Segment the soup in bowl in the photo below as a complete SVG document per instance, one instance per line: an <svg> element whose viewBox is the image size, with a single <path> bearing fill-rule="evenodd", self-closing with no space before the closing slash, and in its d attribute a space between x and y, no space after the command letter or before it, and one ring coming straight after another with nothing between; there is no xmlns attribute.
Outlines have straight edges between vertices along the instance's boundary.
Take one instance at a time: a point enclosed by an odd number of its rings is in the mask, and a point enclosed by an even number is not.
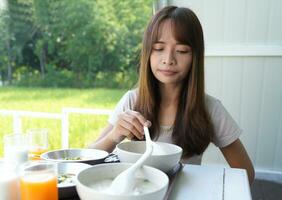
<svg viewBox="0 0 282 200"><path fill-rule="evenodd" d="M176 145L168 143L158 142L154 142L153 151L151 156L145 161L144 165L148 165L156 168L161 170L166 173L173 169L173 167L177 165L181 158L183 152L182 148ZM130 142L125 142L119 143L116 147L116 152L121 162L134 163L140 158L145 151L146 149L146 142L144 141L128 141Z"/></svg>
<svg viewBox="0 0 282 200"><path fill-rule="evenodd" d="M79 197L83 200L113 200L111 199L120 200L162 200L166 193L168 186L169 180L167 175L163 172L155 168L147 166L143 166L136 172L135 177L135 186L133 191L126 194L117 194L110 190L111 184L115 177L128 168L133 164L127 163L107 163L93 166L80 172L77 177L77 184L76 186Z"/></svg>
<svg viewBox="0 0 282 200"><path fill-rule="evenodd" d="M77 195L76 188L75 190L76 180L77 174L81 171L89 167L91 167L91 165L83 163L73 163L61 162L57 164L58 172L57 179L58 177L58 183L57 185L59 193L59 197L60 199L73 197Z"/></svg>

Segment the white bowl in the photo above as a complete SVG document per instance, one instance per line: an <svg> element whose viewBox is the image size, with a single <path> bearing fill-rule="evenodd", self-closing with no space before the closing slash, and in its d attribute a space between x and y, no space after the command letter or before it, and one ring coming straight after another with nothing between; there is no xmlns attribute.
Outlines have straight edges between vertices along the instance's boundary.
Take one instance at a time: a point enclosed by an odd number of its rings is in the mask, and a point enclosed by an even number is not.
<svg viewBox="0 0 282 200"><path fill-rule="evenodd" d="M182 152L182 148L176 145L168 143L159 142L155 142L157 146L157 148L154 147L153 153L152 154L147 160L144 164L147 165L154 167L161 170L166 173L170 171L176 165L177 165L181 158ZM116 147L116 152L121 162L134 163L138 160L145 151L146 147L146 142L144 141L129 141L131 142L127 142L119 143Z"/></svg>
<svg viewBox="0 0 282 200"><path fill-rule="evenodd" d="M94 149L58 149L60 150L49 151L41 155L41 158L45 160L59 162L80 162L88 164L95 164L102 163L107 156L108 156L108 152L102 150ZM80 159L74 159L76 158L82 158Z"/></svg>
<svg viewBox="0 0 282 200"><path fill-rule="evenodd" d="M106 164L102 164L93 166L80 172L77 177L77 183L76 188L79 196L81 200L114 200L112 199L119 200L162 200L166 193L168 186L169 180L166 174L159 170L148 166L144 166L137 171L136 176L137 178L141 178L146 179L157 187L153 191L136 195L132 194L122 195L117 195L95 190L90 186L104 179L113 179L119 174L133 164L127 163L108 163Z"/></svg>

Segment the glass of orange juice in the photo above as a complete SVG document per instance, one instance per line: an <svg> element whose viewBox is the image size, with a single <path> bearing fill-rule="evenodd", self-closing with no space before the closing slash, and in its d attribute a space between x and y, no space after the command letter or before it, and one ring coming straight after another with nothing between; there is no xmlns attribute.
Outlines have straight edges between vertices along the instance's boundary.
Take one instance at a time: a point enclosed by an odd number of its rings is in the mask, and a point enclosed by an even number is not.
<svg viewBox="0 0 282 200"><path fill-rule="evenodd" d="M42 161L31 161L26 163L21 166L20 180L21 196L21 200L58 200L57 177L57 167L56 163L52 162Z"/></svg>
<svg viewBox="0 0 282 200"><path fill-rule="evenodd" d="M40 160L40 155L48 150L48 129L30 129L26 131L29 137L29 160Z"/></svg>

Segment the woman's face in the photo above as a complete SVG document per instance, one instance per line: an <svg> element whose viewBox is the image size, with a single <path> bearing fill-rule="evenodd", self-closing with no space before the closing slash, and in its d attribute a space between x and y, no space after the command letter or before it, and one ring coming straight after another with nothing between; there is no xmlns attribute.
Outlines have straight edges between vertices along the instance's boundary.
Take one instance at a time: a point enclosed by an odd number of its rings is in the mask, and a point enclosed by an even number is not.
<svg viewBox="0 0 282 200"><path fill-rule="evenodd" d="M165 20L160 28L160 34L159 38L157 42L153 44L152 51L150 58L151 69L156 79L158 79L161 83L166 84L170 84L177 85L181 84L189 72L191 67L192 59L192 50L190 46L182 44L175 40L170 20Z"/></svg>

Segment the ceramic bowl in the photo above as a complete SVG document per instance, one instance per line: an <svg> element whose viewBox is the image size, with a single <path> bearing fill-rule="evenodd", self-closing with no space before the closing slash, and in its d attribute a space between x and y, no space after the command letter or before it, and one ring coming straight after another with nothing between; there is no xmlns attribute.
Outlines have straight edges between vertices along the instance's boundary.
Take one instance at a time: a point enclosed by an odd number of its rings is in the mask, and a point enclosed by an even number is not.
<svg viewBox="0 0 282 200"><path fill-rule="evenodd" d="M150 156L144 164L147 165L154 167L161 170L166 173L170 171L176 165L177 165L181 158L182 152L182 148L176 145L168 143L159 142L155 142L157 148L154 146L152 155ZM145 151L146 147L146 142L144 141L131 141L127 142L119 143L116 147L116 152L121 162L134 163L138 160Z"/></svg>
<svg viewBox="0 0 282 200"><path fill-rule="evenodd" d="M79 172L87 168L91 167L91 165L83 163L71 163L61 162L63 163L58 163L58 181L59 179L58 184L59 198L68 198L72 197L77 196L76 187L75 189L76 184L77 176ZM64 179L67 178L68 180Z"/></svg>
<svg viewBox="0 0 282 200"><path fill-rule="evenodd" d="M166 193L168 186L169 180L167 175L158 169L147 166L141 167L136 173L137 178L147 179L150 183L154 184L153 190L151 187L151 191L138 194L129 194L125 195L111 194L110 192L106 192L102 190L96 190L92 188L93 184L101 182L103 180L108 179L112 180L119 174L133 164L127 163L108 163L106 164L102 164L93 166L80 172L77 177L77 186L76 186L78 194L81 200L114 200L112 199L119 200L162 200Z"/></svg>
<svg viewBox="0 0 282 200"><path fill-rule="evenodd" d="M41 158L45 160L59 162L63 162L76 163L80 162L93 165L96 164L102 163L107 156L108 156L108 152L102 150L94 149L61 149L59 150L49 151L41 155Z"/></svg>

